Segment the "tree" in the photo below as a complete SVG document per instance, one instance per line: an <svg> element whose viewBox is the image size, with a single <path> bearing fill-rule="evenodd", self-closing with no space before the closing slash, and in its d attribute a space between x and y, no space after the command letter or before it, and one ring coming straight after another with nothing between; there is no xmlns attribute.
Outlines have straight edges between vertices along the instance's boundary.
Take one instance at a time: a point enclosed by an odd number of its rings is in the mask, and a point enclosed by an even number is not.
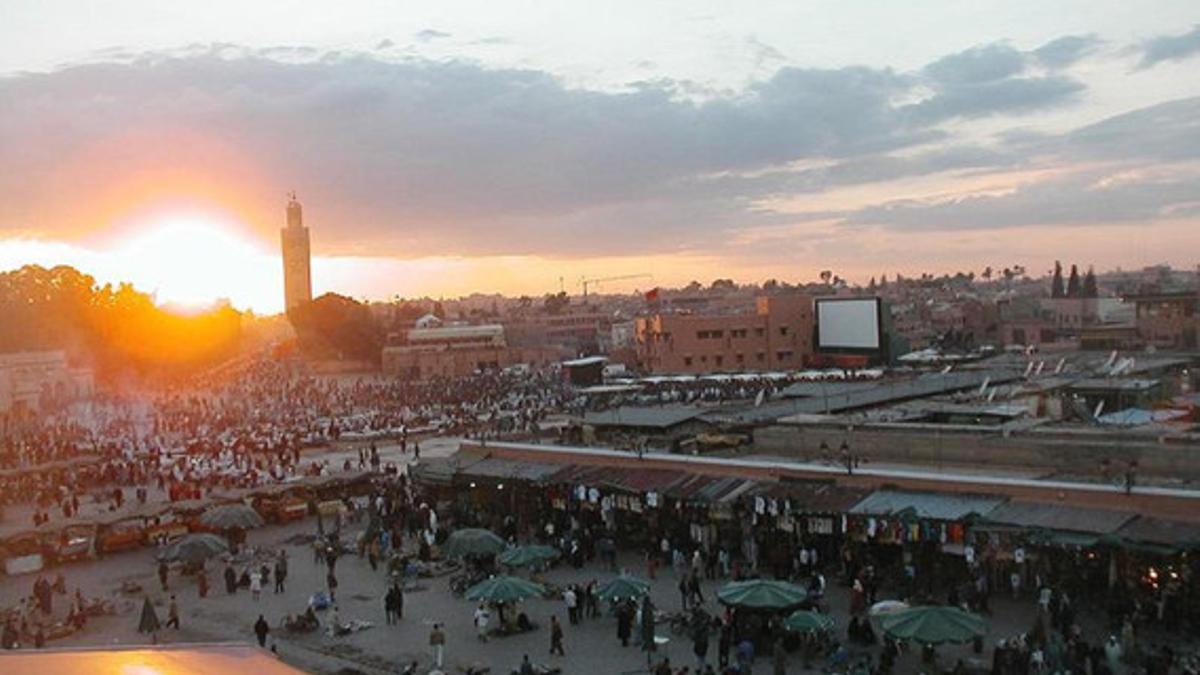
<svg viewBox="0 0 1200 675"><path fill-rule="evenodd" d="M867 289L872 292L876 290L877 286L876 280L874 276L871 276L868 284Z"/></svg>
<svg viewBox="0 0 1200 675"><path fill-rule="evenodd" d="M981 275L985 281L991 281L993 274L993 268L990 266L986 266Z"/></svg>
<svg viewBox="0 0 1200 675"><path fill-rule="evenodd" d="M884 274L880 277L880 281L879 285L881 289L888 287L888 281L887 276L888 275Z"/></svg>
<svg viewBox="0 0 1200 675"><path fill-rule="evenodd" d="M1089 266L1084 278L1082 292L1084 298L1094 298L1098 297L1098 286L1093 267Z"/></svg>
<svg viewBox="0 0 1200 675"><path fill-rule="evenodd" d="M570 304L569 297L563 290L556 294L547 294L544 299L543 304L543 309L547 314L556 315L561 314Z"/></svg>
<svg viewBox="0 0 1200 675"><path fill-rule="evenodd" d="M1081 289L1080 280L1077 265L1072 263L1066 289L1066 296L1073 298L1080 297Z"/></svg>
<svg viewBox="0 0 1200 675"><path fill-rule="evenodd" d="M1051 296L1053 298L1059 298L1064 297L1064 292L1062 270L1061 262L1056 260L1052 279Z"/></svg>
<svg viewBox="0 0 1200 675"><path fill-rule="evenodd" d="M383 341L381 332L368 307L354 299L333 293L327 293L315 299L294 308L289 317L296 330L302 350L317 357L345 359L360 361L376 362L380 360Z"/></svg>
<svg viewBox="0 0 1200 675"><path fill-rule="evenodd" d="M828 285L833 277L833 272L830 270L823 270L819 273L819 277L824 284Z"/></svg>

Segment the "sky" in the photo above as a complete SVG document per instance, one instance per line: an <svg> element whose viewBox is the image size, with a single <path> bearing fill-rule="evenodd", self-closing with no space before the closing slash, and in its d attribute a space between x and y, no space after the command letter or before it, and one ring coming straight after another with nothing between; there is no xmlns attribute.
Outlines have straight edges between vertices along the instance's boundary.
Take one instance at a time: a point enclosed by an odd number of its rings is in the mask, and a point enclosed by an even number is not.
<svg viewBox="0 0 1200 675"><path fill-rule="evenodd" d="M579 290L581 277L653 275L597 286L613 292L715 279L812 281L826 268L848 279L1023 265L1038 275L1057 259L1105 269L1153 264L1196 265L1200 238L1200 6L1192 0L1133 3L1103 0L860 2L337 2L267 0L166 3L156 0L4 0L0 22L0 270L28 263L75 265L104 281L130 280L167 302L201 303L220 296L259 312L278 312L283 302L278 240L288 190L297 191L312 235L314 289L370 299L497 292L513 295Z"/></svg>

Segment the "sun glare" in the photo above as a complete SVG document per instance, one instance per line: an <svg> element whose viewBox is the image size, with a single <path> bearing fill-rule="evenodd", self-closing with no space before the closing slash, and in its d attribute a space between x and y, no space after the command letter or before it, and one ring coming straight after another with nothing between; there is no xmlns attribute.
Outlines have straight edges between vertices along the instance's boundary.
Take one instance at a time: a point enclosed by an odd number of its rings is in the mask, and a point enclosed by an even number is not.
<svg viewBox="0 0 1200 675"><path fill-rule="evenodd" d="M138 287L154 294L159 304L181 306L185 308L202 308L226 298L239 307L270 308L279 303L278 260L229 227L201 219L180 218L165 221L140 230L113 250L113 256L123 268L123 275Z"/></svg>

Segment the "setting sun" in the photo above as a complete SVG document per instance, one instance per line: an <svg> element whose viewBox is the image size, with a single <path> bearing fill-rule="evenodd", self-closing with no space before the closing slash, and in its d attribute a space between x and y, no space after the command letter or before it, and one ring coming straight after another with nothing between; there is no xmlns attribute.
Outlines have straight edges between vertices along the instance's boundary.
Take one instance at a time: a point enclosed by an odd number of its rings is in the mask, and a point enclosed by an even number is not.
<svg viewBox="0 0 1200 675"><path fill-rule="evenodd" d="M126 277L154 294L159 303L196 307L209 305L220 299L229 299L235 306L262 308L278 305L278 259L248 239L239 235L234 228L199 218L180 217L145 227L115 246L112 252L122 263Z"/></svg>

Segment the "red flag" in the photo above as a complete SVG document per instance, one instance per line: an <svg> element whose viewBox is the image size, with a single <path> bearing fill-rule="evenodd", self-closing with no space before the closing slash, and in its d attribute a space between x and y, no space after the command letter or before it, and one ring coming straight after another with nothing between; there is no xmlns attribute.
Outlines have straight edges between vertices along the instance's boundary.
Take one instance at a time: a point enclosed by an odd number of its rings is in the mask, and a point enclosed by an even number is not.
<svg viewBox="0 0 1200 675"><path fill-rule="evenodd" d="M645 298L648 303L653 303L658 302L659 298L659 288L655 287L645 293Z"/></svg>

